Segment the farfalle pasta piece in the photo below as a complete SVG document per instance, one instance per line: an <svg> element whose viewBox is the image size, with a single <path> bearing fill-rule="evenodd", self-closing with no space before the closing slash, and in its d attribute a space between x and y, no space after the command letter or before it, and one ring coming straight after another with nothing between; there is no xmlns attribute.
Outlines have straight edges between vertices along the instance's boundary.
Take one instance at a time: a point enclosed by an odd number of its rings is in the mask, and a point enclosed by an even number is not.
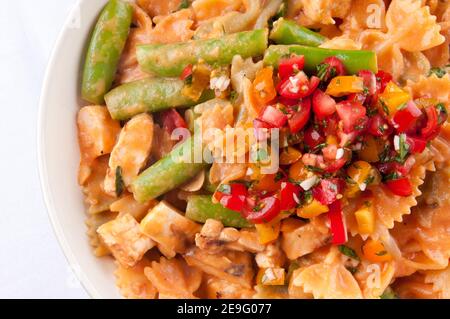
<svg viewBox="0 0 450 319"><path fill-rule="evenodd" d="M313 26L320 24L328 25L331 24L335 24L335 20L332 18L344 18L350 10L352 0L318 0L314 1L304 0L292 1L294 4L288 3L288 17L297 17L298 22L302 25Z"/></svg>
<svg viewBox="0 0 450 319"><path fill-rule="evenodd" d="M354 275L361 289L363 295L365 299L376 299L380 297L390 284L394 280L396 271L396 266L395 261L384 262L380 263L374 263L363 259L361 263L357 269L357 271Z"/></svg>
<svg viewBox="0 0 450 319"><path fill-rule="evenodd" d="M253 270L251 253L245 252L240 252L228 250L217 254L211 254L196 247L194 248L190 248L183 256L185 259L189 266L197 268L208 274L229 282L240 285L246 288L251 288L254 274Z"/></svg>
<svg viewBox="0 0 450 319"><path fill-rule="evenodd" d="M111 153L109 160L109 166L104 183L104 188L106 192L113 196L122 193L123 189L118 190L117 187L128 188L138 175L140 171L147 162L151 150L153 139L153 119L151 115L144 113L134 117L128 121L120 133L118 140Z"/></svg>
<svg viewBox="0 0 450 319"><path fill-rule="evenodd" d="M397 80L403 73L406 67L403 55L401 50L412 52L416 52L430 49L443 43L445 39L440 33L440 27L436 21L436 17L430 14L429 7L423 6L420 0L393 0L388 9L386 15L386 23L387 31L386 33L376 30L367 30L362 32L358 40L362 43L364 49L374 50L377 54L378 58L378 64L381 69L390 71Z"/></svg>
<svg viewBox="0 0 450 319"><path fill-rule="evenodd" d="M274 16L275 16L278 11L283 3L283 0L267 0L269 1L265 1L265 5L258 18L254 26L254 29L258 29L267 28L269 24L269 20Z"/></svg>
<svg viewBox="0 0 450 319"><path fill-rule="evenodd" d="M369 29L385 30L386 27L385 22L386 6L384 0L360 0L358 1L352 1L351 7L348 15L345 16L342 23L339 28L343 31L345 35L353 39L357 37L362 30Z"/></svg>
<svg viewBox="0 0 450 319"><path fill-rule="evenodd" d="M167 15L178 10L183 1L184 0L136 0L138 6L144 10L152 17L164 15Z"/></svg>
<svg viewBox="0 0 450 319"><path fill-rule="evenodd" d="M97 214L89 214L87 219L86 219L85 223L87 227L87 234L89 239L89 243L93 250L93 254L97 257L101 257L106 256L111 254L110 250L102 241L97 233L97 229L104 224L113 220L117 217L117 213L108 211Z"/></svg>
<svg viewBox="0 0 450 319"><path fill-rule="evenodd" d="M192 28L194 24L194 18L193 13L191 9L183 9L176 12L166 16L160 16L153 18L155 25L153 29L150 34L151 39L151 43L162 43L166 44L169 43L184 42L190 40L194 34L194 32Z"/></svg>
<svg viewBox="0 0 450 319"><path fill-rule="evenodd" d="M361 45L361 44L347 37L347 35L342 35L344 36L335 37L329 40L328 40L318 47L332 49L353 50L360 50L362 46Z"/></svg>
<svg viewBox="0 0 450 319"><path fill-rule="evenodd" d="M402 252L403 258L402 262L406 265L413 268L421 270L435 270L447 267L450 256L450 234L448 230L450 226L449 203L441 206L431 205L425 205L419 206L413 209L413 213L405 218L403 222L396 225L391 231L399 246ZM448 189L444 189L443 192L448 192Z"/></svg>
<svg viewBox="0 0 450 319"><path fill-rule="evenodd" d="M132 267L124 267L119 263L117 263L117 268L114 274L116 278L116 284L119 289L122 296L128 299L155 299L157 294L157 290L146 276L144 272L144 269L151 266L151 261L145 257Z"/></svg>
<svg viewBox="0 0 450 319"><path fill-rule="evenodd" d="M109 156L107 155L95 159L91 165L92 172L86 181L82 189L85 196L85 201L88 206L88 214L95 214L103 212L108 211L110 206L116 199L104 191L103 184L108 166Z"/></svg>
<svg viewBox="0 0 450 319"><path fill-rule="evenodd" d="M450 75L448 74L441 78L439 78L434 74L429 77L422 76L416 81L408 81L405 88L412 96L414 98L426 97L433 98L445 104L448 110L450 110Z"/></svg>
<svg viewBox="0 0 450 319"><path fill-rule="evenodd" d="M121 216L128 214L132 216L139 222L143 219L150 209L151 209L159 203L155 200L151 200L145 203L140 203L135 200L133 195L130 194L123 196L119 199L110 205L110 210L113 212L117 212Z"/></svg>
<svg viewBox="0 0 450 319"><path fill-rule="evenodd" d="M242 5L242 0L195 0L192 4L192 8L194 12L196 20L199 22L217 17L219 17L232 11L239 11Z"/></svg>
<svg viewBox="0 0 450 319"><path fill-rule="evenodd" d="M326 245L331 241L331 234L329 228L326 224L326 218L322 216L311 219L308 223L301 222L300 220L289 218L282 221L281 232L281 247L289 259L293 260L311 253L317 249Z"/></svg>
<svg viewBox="0 0 450 319"><path fill-rule="evenodd" d="M193 244L195 235L200 231L201 226L185 217L176 209L166 202L162 201L155 206L144 218L140 223L140 227L143 233L156 242L160 251L168 258L173 258L178 253L184 253L189 245Z"/></svg>
<svg viewBox="0 0 450 319"><path fill-rule="evenodd" d="M249 288L245 288L240 285L223 280L213 276L207 275L209 276L205 276L203 285L205 286L205 297L209 299L250 299L254 297L255 291Z"/></svg>
<svg viewBox="0 0 450 319"><path fill-rule="evenodd" d="M84 185L92 171L91 165L96 158L110 153L114 146L118 135L121 129L120 123L112 119L106 107L94 105L96 106L85 106L78 111L77 117L78 139L80 149L81 157L78 178L79 185Z"/></svg>
<svg viewBox="0 0 450 319"><path fill-rule="evenodd" d="M133 24L137 27L131 28L129 36L120 60L116 77L115 82L119 84L127 83L148 77L149 75L141 70L137 60L136 51L136 46L152 42L151 32L153 28L153 24L151 19L146 12L136 5L133 5ZM145 1L152 3L155 1Z"/></svg>
<svg viewBox="0 0 450 319"><path fill-rule="evenodd" d="M325 260L319 263L297 269L292 276L290 286L301 289L306 294L310 294L316 299L362 299L363 295L357 281L352 274L339 260L340 254L336 246L332 246Z"/></svg>
<svg viewBox="0 0 450 319"><path fill-rule="evenodd" d="M424 185L422 189L424 193L422 197L425 204L430 205L438 205L440 206L450 204L450 192L441 191L446 189L450 184L450 167L447 166L430 174L428 174Z"/></svg>
<svg viewBox="0 0 450 319"><path fill-rule="evenodd" d="M146 267L144 270L145 275L151 282L158 292L159 299L192 299L196 298L194 294L200 286L202 279L202 272L194 267L189 267L183 259L179 257L170 259L163 258L162 256L159 262L153 261L150 266Z"/></svg>
<svg viewBox="0 0 450 319"><path fill-rule="evenodd" d="M156 245L151 239L141 232L138 222L130 215L123 215L99 227L97 231L102 241L109 249L120 264L125 267L132 267L140 261L146 252Z"/></svg>
<svg viewBox="0 0 450 319"><path fill-rule="evenodd" d="M432 271L425 271L425 280L424 278L425 283L431 284L433 288L432 289L434 293L438 294L439 299L450 299L450 267L445 268L447 269Z"/></svg>

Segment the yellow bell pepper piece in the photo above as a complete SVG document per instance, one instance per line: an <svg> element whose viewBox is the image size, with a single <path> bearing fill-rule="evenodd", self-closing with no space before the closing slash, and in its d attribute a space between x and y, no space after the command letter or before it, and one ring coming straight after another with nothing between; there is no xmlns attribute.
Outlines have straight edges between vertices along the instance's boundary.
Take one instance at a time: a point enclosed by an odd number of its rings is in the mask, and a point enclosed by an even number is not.
<svg viewBox="0 0 450 319"><path fill-rule="evenodd" d="M375 225L375 217L373 205L370 201L367 205L365 205L355 212L355 217L357 221L358 229L359 233L364 234L369 234L373 233Z"/></svg>
<svg viewBox="0 0 450 319"><path fill-rule="evenodd" d="M313 218L318 216L329 211L329 208L325 205L322 204L318 201L314 199L310 203L304 206L297 209L297 215L302 218Z"/></svg>
<svg viewBox="0 0 450 319"><path fill-rule="evenodd" d="M364 245L362 247L363 254L365 258L369 261L377 263L378 262L384 262L389 261L393 258L391 254L387 252L382 242L371 239L368 239Z"/></svg>
<svg viewBox="0 0 450 319"><path fill-rule="evenodd" d="M263 245L270 243L274 241L279 237L280 229L280 223L279 221L275 223L271 223L257 224L255 226L257 232L258 238L259 243Z"/></svg>
<svg viewBox="0 0 450 319"><path fill-rule="evenodd" d="M326 93L330 95L335 97L339 97L353 93L359 93L364 91L364 87L363 78L356 76L338 76L333 78L327 88Z"/></svg>
<svg viewBox="0 0 450 319"><path fill-rule="evenodd" d="M297 161L297 162L290 166L289 171L289 178L296 181L306 179L308 176L308 171L301 160Z"/></svg>
<svg viewBox="0 0 450 319"><path fill-rule="evenodd" d="M284 285L285 283L285 269L283 268L262 268L258 271L257 278L257 283L260 284L268 286L275 286Z"/></svg>
<svg viewBox="0 0 450 319"><path fill-rule="evenodd" d="M383 93L379 96L379 100L381 105L382 111L383 112L390 117L392 118L399 108L406 103L411 100L410 94L398 87L395 83L391 81L387 85Z"/></svg>

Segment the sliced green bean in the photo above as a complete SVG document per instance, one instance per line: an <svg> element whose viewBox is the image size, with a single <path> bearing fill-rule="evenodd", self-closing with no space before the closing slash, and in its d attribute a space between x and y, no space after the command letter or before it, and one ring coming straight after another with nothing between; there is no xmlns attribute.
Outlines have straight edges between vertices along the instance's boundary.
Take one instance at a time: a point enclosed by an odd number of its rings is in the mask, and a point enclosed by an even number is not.
<svg viewBox="0 0 450 319"><path fill-rule="evenodd" d="M224 207L220 204L216 204L212 202L212 197L208 195L193 195L188 198L188 201L185 216L190 219L201 223L205 223L207 219L213 219L218 220L222 222L224 226L229 227L243 228L252 226L253 225L249 222L237 212L228 209Z"/></svg>
<svg viewBox="0 0 450 319"><path fill-rule="evenodd" d="M214 93L209 90L205 91L199 101L194 101L181 93L185 85L183 81L177 78L147 78L139 81L127 83L116 88L111 91L104 97L109 111L113 119L120 120L125 120L130 118L135 115L145 112L155 112L167 109L173 107L188 107L205 101L214 98Z"/></svg>
<svg viewBox="0 0 450 319"><path fill-rule="evenodd" d="M195 145L194 138L190 138L166 156L151 166L149 168L139 175L132 185L132 189L135 199L140 202L145 202L151 199L154 199L167 192L178 187L187 182L196 175L203 169L209 165L202 163L195 163L193 159ZM192 159L185 162L179 160L188 154L191 154Z"/></svg>
<svg viewBox="0 0 450 319"><path fill-rule="evenodd" d="M317 33L299 25L293 21L282 18L274 22L272 31L270 33L269 39L273 40L276 44L298 44L315 47L319 46L327 40L327 38L318 33Z"/></svg>
<svg viewBox="0 0 450 319"><path fill-rule="evenodd" d="M195 64L202 60L211 65L218 66L230 64L234 55L239 55L243 58L262 56L268 45L268 31L262 29L251 31L241 32L224 36L216 39L194 40L188 42L171 44L151 44L138 46L137 51L137 57L142 70L161 76L175 77L180 75L185 67L190 64Z"/></svg>
<svg viewBox="0 0 450 319"><path fill-rule="evenodd" d="M97 104L103 104L105 94L111 88L120 58L126 42L132 20L133 9L131 3L119 0L110 0L101 13L93 32L87 52L84 67L82 85L82 96L86 101Z"/></svg>
<svg viewBox="0 0 450 319"><path fill-rule="evenodd" d="M377 73L377 58L375 52L371 51L357 50L343 50L309 47L301 45L273 45L268 48L264 57L264 64L278 67L279 60L292 54L305 55L305 70L309 72L314 72L318 64L320 64L326 57L337 56L343 62L347 72L350 74L355 74L361 70L370 70Z"/></svg>

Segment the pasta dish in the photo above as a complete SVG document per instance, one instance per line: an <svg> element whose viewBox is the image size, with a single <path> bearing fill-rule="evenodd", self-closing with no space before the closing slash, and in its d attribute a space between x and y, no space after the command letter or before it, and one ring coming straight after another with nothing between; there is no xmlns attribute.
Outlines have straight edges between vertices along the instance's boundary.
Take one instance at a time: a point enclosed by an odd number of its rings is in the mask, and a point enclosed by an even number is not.
<svg viewBox="0 0 450 319"><path fill-rule="evenodd" d="M162 0L109 0L100 14L88 42L81 86L82 104L76 117L81 158L77 177L86 201L87 235L95 256L114 259L116 285L124 297L145 299L234 298L450 298L450 127L448 116L450 101L450 1L444 0Z"/></svg>

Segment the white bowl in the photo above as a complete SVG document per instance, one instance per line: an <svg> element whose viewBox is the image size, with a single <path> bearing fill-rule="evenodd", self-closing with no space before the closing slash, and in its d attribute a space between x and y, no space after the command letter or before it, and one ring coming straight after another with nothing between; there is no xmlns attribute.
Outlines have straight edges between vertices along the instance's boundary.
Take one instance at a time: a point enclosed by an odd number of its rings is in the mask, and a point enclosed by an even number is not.
<svg viewBox="0 0 450 319"><path fill-rule="evenodd" d="M114 267L112 259L106 258L101 259L94 256L88 242L85 223L86 216L82 193L77 183L77 174L79 159L76 125L76 114L83 103L80 99L80 73L83 63L86 46L93 26L99 13L108 0L79 0L70 15L58 39L50 60L44 81L40 103L38 130L38 157L41 182L44 198L51 221L57 237L72 268L89 294L95 298L120 298L113 275Z"/></svg>

